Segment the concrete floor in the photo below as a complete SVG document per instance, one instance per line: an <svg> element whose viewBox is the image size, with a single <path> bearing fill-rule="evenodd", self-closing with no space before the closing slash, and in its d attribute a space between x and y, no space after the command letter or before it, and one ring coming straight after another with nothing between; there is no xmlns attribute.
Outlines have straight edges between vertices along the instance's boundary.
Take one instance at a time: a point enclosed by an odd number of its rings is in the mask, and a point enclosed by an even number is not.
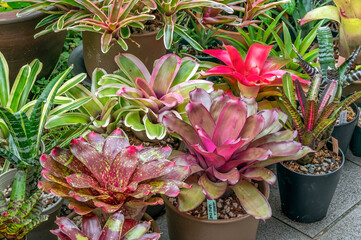
<svg viewBox="0 0 361 240"><path fill-rule="evenodd" d="M271 187L271 194L269 199L273 212L273 217L269 220L265 222L260 221L258 230L256 240L305 240L309 239L336 240L361 240L361 158L354 156L349 150L346 155L347 160L344 167L339 184L337 188L329 209L326 218L318 222L310 224L297 223L290 220L282 214L281 210L278 187L277 183ZM163 214L157 218L157 222L163 234L160 240L169 240L167 228L166 216Z"/></svg>

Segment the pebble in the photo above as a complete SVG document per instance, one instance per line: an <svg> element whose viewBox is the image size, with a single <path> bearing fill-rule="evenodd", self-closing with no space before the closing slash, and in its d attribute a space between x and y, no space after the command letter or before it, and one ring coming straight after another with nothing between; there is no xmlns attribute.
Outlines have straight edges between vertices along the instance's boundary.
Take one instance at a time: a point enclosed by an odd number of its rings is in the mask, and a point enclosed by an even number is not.
<svg viewBox="0 0 361 240"><path fill-rule="evenodd" d="M322 167L322 171L325 172L328 170L324 167Z"/></svg>
<svg viewBox="0 0 361 240"><path fill-rule="evenodd" d="M322 164L322 165L326 167L329 166L329 163L325 162Z"/></svg>
<svg viewBox="0 0 361 240"><path fill-rule="evenodd" d="M299 169L304 172L308 172L308 169L306 167L302 166L301 165Z"/></svg>
<svg viewBox="0 0 361 240"><path fill-rule="evenodd" d="M314 173L314 168L310 167L309 166L308 171L311 175L312 174Z"/></svg>
<svg viewBox="0 0 361 240"><path fill-rule="evenodd" d="M328 163L332 163L332 160L331 159L325 158L324 161Z"/></svg>

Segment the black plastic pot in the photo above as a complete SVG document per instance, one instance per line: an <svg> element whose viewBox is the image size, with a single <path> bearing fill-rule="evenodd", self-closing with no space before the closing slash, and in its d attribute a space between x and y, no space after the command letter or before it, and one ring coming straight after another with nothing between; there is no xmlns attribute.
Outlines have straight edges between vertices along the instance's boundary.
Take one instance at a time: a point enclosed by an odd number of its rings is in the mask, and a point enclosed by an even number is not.
<svg viewBox="0 0 361 240"><path fill-rule="evenodd" d="M345 159L343 152L339 149L339 155L342 159L342 163L339 169L330 173L322 175L308 175L296 172L287 168L281 163L277 163L277 175L281 201L282 212L289 218L294 221L305 223L310 223L322 220L327 214L328 209L338 183L340 178L341 170L343 167ZM332 144L328 142L327 147L332 150Z"/></svg>
<svg viewBox="0 0 361 240"><path fill-rule="evenodd" d="M332 133L332 137L336 138L338 140L339 148L341 149L343 153L347 153L346 152L351 141L352 135L357 124L360 113L358 108L356 104L354 103L350 105L355 112L357 116L351 121L343 124L337 125L335 126L333 131Z"/></svg>
<svg viewBox="0 0 361 240"><path fill-rule="evenodd" d="M358 126L357 123L356 124L352 137L350 144L350 149L355 156L361 157L361 127ZM361 103L358 103L357 106L360 107L361 107Z"/></svg>

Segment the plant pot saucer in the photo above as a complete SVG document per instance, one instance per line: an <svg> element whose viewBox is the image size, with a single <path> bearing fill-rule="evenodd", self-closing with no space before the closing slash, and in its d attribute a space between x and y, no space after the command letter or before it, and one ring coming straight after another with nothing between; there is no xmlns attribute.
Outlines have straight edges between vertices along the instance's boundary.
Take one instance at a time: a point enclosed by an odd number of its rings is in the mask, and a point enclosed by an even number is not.
<svg viewBox="0 0 361 240"><path fill-rule="evenodd" d="M81 73L87 73L85 66L83 54L83 45L81 44L72 51L68 59L68 66L74 65L73 66L73 68L71 72L74 76ZM91 79L88 73L86 79L82 82L83 84L90 87L91 85Z"/></svg>

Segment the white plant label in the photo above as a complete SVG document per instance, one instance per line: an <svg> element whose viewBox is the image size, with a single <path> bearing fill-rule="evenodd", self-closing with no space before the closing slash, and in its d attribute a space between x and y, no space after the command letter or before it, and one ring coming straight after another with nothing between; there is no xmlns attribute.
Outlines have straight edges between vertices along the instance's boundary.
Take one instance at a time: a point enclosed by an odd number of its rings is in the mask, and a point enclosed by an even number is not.
<svg viewBox="0 0 361 240"><path fill-rule="evenodd" d="M342 124L347 123L347 110L343 110L345 111L342 111L340 115L340 119L339 124Z"/></svg>
<svg viewBox="0 0 361 240"><path fill-rule="evenodd" d="M208 219L213 220L217 220L217 210L216 201L214 200L208 200L207 198L207 205Z"/></svg>

